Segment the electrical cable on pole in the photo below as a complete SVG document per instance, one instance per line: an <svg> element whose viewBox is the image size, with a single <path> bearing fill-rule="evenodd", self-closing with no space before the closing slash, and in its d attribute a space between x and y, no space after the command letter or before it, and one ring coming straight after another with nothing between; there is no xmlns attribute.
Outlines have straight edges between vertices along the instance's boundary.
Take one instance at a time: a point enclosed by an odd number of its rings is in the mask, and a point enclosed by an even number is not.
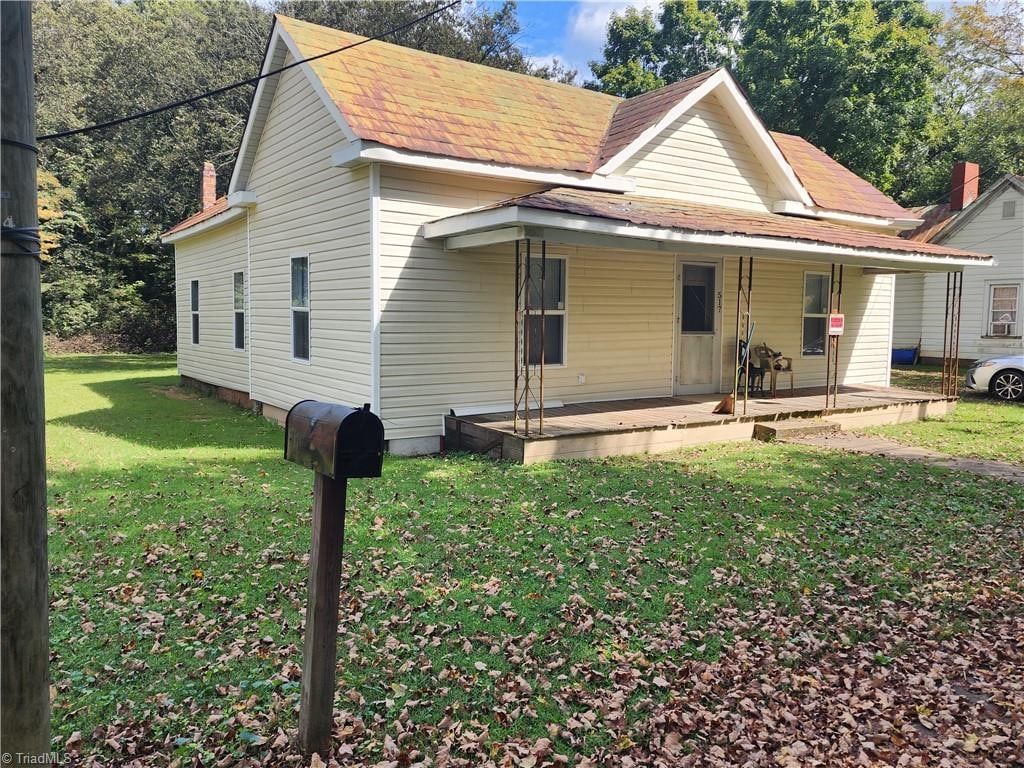
<svg viewBox="0 0 1024 768"><path fill-rule="evenodd" d="M0 584L0 733L5 763L42 764L50 751L46 479L45 470L42 331L35 147L30 142L35 133L35 117L31 22L32 2L0 2L0 140L0 219L3 223L0 241L0 420L0 560L3 575Z"/></svg>

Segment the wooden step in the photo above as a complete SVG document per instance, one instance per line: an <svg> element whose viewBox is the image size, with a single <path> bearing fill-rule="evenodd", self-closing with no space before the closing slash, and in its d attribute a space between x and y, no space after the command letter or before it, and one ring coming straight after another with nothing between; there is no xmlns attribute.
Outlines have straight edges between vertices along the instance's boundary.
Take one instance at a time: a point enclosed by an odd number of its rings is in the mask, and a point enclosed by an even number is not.
<svg viewBox="0 0 1024 768"><path fill-rule="evenodd" d="M772 422L760 422L754 425L753 438L767 442L772 441L803 437L811 435L826 435L838 433L840 429L839 425L819 419L811 419L789 419Z"/></svg>

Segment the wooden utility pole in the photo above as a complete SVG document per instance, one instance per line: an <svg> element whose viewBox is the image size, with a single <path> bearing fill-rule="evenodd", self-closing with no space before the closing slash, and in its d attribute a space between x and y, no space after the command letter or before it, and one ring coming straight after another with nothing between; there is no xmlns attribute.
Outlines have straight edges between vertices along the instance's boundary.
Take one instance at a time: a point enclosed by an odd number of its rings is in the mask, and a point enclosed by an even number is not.
<svg viewBox="0 0 1024 768"><path fill-rule="evenodd" d="M15 764L49 752L48 606L42 340L36 182L35 121L31 29L31 2L0 2L0 219L3 225L0 261L0 433L0 497L0 715L0 739L5 755L12 755Z"/></svg>

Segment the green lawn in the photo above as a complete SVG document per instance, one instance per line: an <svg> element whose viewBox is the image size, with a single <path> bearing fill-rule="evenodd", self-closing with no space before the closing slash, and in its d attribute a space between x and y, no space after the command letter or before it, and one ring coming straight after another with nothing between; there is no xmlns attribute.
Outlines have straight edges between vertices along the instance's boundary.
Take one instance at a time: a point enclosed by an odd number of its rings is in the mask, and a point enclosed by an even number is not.
<svg viewBox="0 0 1024 768"><path fill-rule="evenodd" d="M709 753L730 764L761 750L772 765L803 754L837 766L858 756L847 740L871 739L871 758L981 751L996 764L1008 764L1019 738L1023 662L1013 641L1024 628L1021 549L1024 486L914 465L780 444L715 445L666 455L520 467L469 456L386 460L382 479L351 481L343 582L334 758L342 765L553 765L645 765ZM73 356L47 360L54 741L106 764L185 765L286 764L298 704L311 474L282 460L282 430L249 413L178 389L171 357ZM964 688L934 689L945 668Z"/></svg>
<svg viewBox="0 0 1024 768"><path fill-rule="evenodd" d="M876 428L867 431L871 433L891 438L903 443L928 448L958 456L997 460L1024 465L1024 403L1006 403L987 396L961 390L962 397L953 414L945 418ZM892 385L933 392L939 390L941 379L941 366L893 366Z"/></svg>

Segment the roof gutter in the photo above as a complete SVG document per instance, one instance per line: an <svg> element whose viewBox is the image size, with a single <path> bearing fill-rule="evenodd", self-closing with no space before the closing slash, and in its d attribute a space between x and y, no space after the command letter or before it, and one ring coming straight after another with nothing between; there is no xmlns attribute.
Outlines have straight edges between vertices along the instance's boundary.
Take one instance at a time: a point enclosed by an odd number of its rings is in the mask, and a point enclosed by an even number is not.
<svg viewBox="0 0 1024 768"><path fill-rule="evenodd" d="M548 185L573 187L600 191L624 193L634 191L636 187L636 181L622 176L594 174L570 171L554 171L420 153L388 147L378 143L356 140L333 152L331 158L333 165L337 167L354 167L374 162L446 172L515 180Z"/></svg>
<svg viewBox="0 0 1024 768"><path fill-rule="evenodd" d="M922 218L903 218L881 217L858 214L822 208L816 205L808 206L797 201L787 200L779 200L772 207L772 213L832 221L843 224L881 230L905 230L915 228L924 222Z"/></svg>

